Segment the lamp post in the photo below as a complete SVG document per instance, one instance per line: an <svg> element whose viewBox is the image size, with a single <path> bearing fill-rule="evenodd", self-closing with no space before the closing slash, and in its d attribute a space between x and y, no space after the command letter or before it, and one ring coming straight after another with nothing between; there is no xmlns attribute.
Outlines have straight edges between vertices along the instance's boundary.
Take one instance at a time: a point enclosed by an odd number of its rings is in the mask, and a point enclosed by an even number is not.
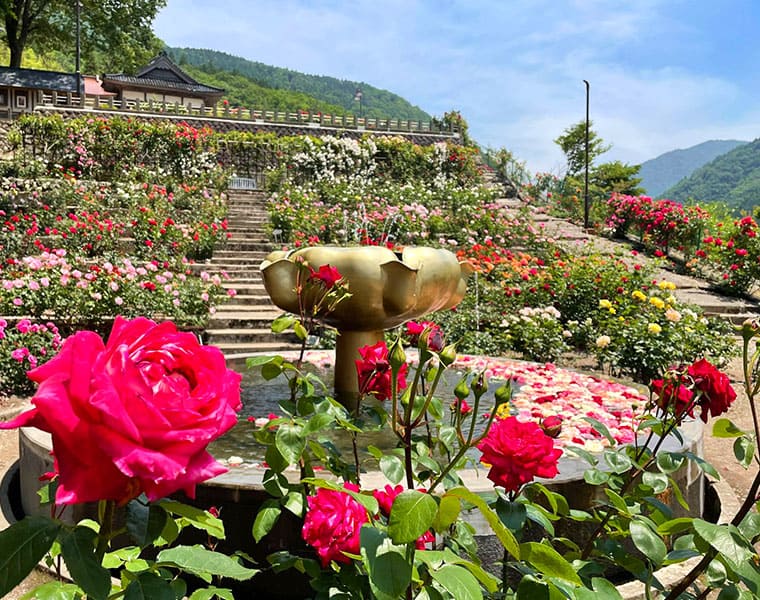
<svg viewBox="0 0 760 600"><path fill-rule="evenodd" d="M589 136L589 108L590 86L589 82L584 79L583 81L586 88L586 105L585 128L585 171L584 194L584 229L588 230L590 226L589 221Z"/></svg>
<svg viewBox="0 0 760 600"><path fill-rule="evenodd" d="M354 100L359 102L359 116L363 118L363 112L362 101L363 93L361 89L357 88L355 92Z"/></svg>

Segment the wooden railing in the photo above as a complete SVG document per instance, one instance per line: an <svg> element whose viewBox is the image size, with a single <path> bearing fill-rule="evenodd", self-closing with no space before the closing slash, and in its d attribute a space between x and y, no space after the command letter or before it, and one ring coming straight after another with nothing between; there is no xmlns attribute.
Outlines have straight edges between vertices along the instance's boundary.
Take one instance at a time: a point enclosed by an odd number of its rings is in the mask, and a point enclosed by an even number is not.
<svg viewBox="0 0 760 600"><path fill-rule="evenodd" d="M238 120L264 124L290 125L320 128L319 127L378 131L426 133L442 135L454 135L458 133L455 127L444 127L433 121L367 118L354 115L333 115L309 111L287 111L240 108L232 108L228 106L207 106L153 101L117 100L113 98L85 97L83 104L81 96L69 93L53 93L42 96L42 105L78 109L115 110L133 112L182 116L189 118L209 118Z"/></svg>

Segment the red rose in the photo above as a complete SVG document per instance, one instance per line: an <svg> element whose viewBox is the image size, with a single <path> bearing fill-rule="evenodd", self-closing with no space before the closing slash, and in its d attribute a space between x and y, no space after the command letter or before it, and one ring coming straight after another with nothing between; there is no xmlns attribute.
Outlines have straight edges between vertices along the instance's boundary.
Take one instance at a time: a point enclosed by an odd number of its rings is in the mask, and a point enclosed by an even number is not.
<svg viewBox="0 0 760 600"><path fill-rule="evenodd" d="M692 391L678 380L672 378L652 380L650 384L652 391L657 397L656 404L662 410L667 411L668 407L672 406L676 416L680 416L685 413L694 418L693 409L694 411L693 399L694 395Z"/></svg>
<svg viewBox="0 0 760 600"><path fill-rule="evenodd" d="M390 484L386 484L382 490L377 490L373 491L373 496L378 502L381 513L387 517L390 513L393 502L398 495L403 492L405 488L400 484L393 487Z"/></svg>
<svg viewBox="0 0 760 600"><path fill-rule="evenodd" d="M124 503L144 492L151 501L182 489L193 498L196 484L226 471L206 450L208 443L225 433L238 421L236 413L240 408L240 375L226 368L223 355L217 348L200 345L193 334L178 332L172 322L157 323L143 317L130 321L117 317L107 344L92 331L81 331L66 339L59 354L43 366L29 372L29 377L40 385L32 401L35 407L0 428L32 426L51 433L56 467L59 476L56 503L67 504L100 500L115 500Z"/></svg>
<svg viewBox="0 0 760 600"><path fill-rule="evenodd" d="M361 360L355 360L359 384L359 390L361 394L374 394L378 400L385 400L391 398L391 377L392 373L388 353L388 348L384 341L380 341L371 346L365 346L359 349ZM407 364L403 364L400 368L397 377L397 386L400 391L406 388L406 375L408 368Z"/></svg>
<svg viewBox="0 0 760 600"><path fill-rule="evenodd" d="M367 510L351 496L345 492L319 488L316 495L307 497L308 507L302 530L302 538L316 550L323 567L327 567L332 560L341 563L350 563L351 559L344 553L358 554L360 550L360 533L362 525L369 521ZM345 484L344 487L353 491L358 491L358 487L352 484Z"/></svg>
<svg viewBox="0 0 760 600"><path fill-rule="evenodd" d="M312 282L324 285L327 290L332 289L342 278L342 276L338 269L329 265L321 265L317 271L310 267L310 274L309 278Z"/></svg>
<svg viewBox="0 0 760 600"><path fill-rule="evenodd" d="M701 359L688 368L688 374L694 381L695 388L702 393L698 401L701 407L700 417L706 424L708 417L708 412L714 417L726 412L736 397L736 392L731 385L728 377L705 359Z"/></svg>
<svg viewBox="0 0 760 600"><path fill-rule="evenodd" d="M558 474L557 463L562 451L554 446L553 440L546 435L535 422L521 422L515 417L511 416L504 419L495 420L486 437L477 445L482 454L480 461L491 466L487 477L497 485L502 486L508 492L517 492L521 486L531 481L536 477L552 478Z"/></svg>

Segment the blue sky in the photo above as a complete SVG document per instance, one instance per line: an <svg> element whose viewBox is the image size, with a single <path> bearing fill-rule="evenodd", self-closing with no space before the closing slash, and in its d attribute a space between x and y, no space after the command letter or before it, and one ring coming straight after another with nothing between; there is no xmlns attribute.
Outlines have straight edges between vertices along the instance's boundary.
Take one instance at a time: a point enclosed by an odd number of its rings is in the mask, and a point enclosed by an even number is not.
<svg viewBox="0 0 760 600"><path fill-rule="evenodd" d="M688 147L710 139L754 139L760 136L760 0L443 0L217 0L169 0L153 25L158 36L171 46L210 48L275 66L364 82L396 93L438 117L450 109L460 110L469 123L472 136L483 146L508 148L532 170L562 172L562 154L552 140L585 116L585 78L591 83L591 117L596 131L614 148L602 158L636 164L670 150Z"/></svg>

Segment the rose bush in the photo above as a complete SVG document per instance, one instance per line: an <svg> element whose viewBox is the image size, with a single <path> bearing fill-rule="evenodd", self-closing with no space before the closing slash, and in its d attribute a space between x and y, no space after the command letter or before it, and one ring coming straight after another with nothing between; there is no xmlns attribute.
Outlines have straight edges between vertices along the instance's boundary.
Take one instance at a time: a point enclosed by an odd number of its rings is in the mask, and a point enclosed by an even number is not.
<svg viewBox="0 0 760 600"><path fill-rule="evenodd" d="M32 426L51 433L56 467L59 479L55 502L65 504L107 499L125 503L143 493L153 501L181 489L193 498L195 484L226 471L205 449L208 443L230 429L237 421L236 413L240 408L240 376L226 368L223 355L215 348L201 346L193 334L178 332L170 321L159 324L142 317L129 321L117 318L107 344L95 333L85 331L69 336L54 359L28 374L40 386L32 401L34 408L7 423L0 424L3 429Z"/></svg>

